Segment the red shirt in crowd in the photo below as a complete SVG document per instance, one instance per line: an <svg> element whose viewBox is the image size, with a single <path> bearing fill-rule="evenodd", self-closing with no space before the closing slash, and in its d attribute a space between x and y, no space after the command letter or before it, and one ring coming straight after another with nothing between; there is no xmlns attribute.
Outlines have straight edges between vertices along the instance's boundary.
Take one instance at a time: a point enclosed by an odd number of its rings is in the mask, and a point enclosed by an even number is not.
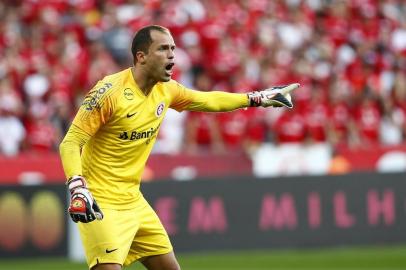
<svg viewBox="0 0 406 270"><path fill-rule="evenodd" d="M204 146L210 145L213 141L213 132L216 132L216 130L212 130L217 127L215 125L218 121L215 114L206 113L200 112L189 112L187 120L191 126L193 130L194 138L190 138L198 145L206 145Z"/></svg>
<svg viewBox="0 0 406 270"><path fill-rule="evenodd" d="M256 108L244 110L238 110L231 112L227 113L219 114L219 119L221 127L222 136L225 144L229 147L240 147L244 141L248 141L252 142L261 143L265 140L267 130L266 129L266 125L264 121L264 111Z"/></svg>
<svg viewBox="0 0 406 270"><path fill-rule="evenodd" d="M326 127L328 119L328 110L326 104L320 104L316 106L307 111L305 117L307 128L309 138L314 142L325 142L327 137L326 131Z"/></svg>
<svg viewBox="0 0 406 270"><path fill-rule="evenodd" d="M305 141L306 137L306 125L304 116L296 110L290 110L284 112L274 123L271 131L274 135L275 141L279 143L301 143Z"/></svg>
<svg viewBox="0 0 406 270"><path fill-rule="evenodd" d="M354 120L357 128L361 143L379 143L379 133L381 118L381 113L379 109L378 104L370 98L366 97L362 102L360 106L355 109L354 116Z"/></svg>
<svg viewBox="0 0 406 270"><path fill-rule="evenodd" d="M50 123L46 121L39 120L30 123L27 125L27 129L28 147L31 150L44 152L48 152L53 151L58 140L58 136L55 127Z"/></svg>
<svg viewBox="0 0 406 270"><path fill-rule="evenodd" d="M328 123L331 133L332 131L335 135L338 143L345 143L347 138L349 134L349 124L351 120L351 115L349 106L345 102L337 102L329 105L329 116Z"/></svg>

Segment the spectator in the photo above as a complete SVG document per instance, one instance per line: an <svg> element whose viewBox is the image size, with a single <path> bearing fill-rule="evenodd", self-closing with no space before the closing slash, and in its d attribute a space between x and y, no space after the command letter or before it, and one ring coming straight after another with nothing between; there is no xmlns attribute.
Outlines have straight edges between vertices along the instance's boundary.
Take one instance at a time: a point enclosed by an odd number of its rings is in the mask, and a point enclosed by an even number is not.
<svg viewBox="0 0 406 270"><path fill-rule="evenodd" d="M267 134L264 110L252 109L245 110L239 110L225 114L219 114L219 120L221 128L221 135L227 149L236 152L241 151L250 154L254 152L266 139Z"/></svg>
<svg viewBox="0 0 406 270"><path fill-rule="evenodd" d="M7 77L0 79L0 154L3 154L7 156L13 156L19 153L20 148L23 140L25 136L25 131L24 127L18 117L21 116L23 111L21 99L13 88L11 84L9 79Z"/></svg>
<svg viewBox="0 0 406 270"><path fill-rule="evenodd" d="M50 115L49 120L52 125L55 129L58 138L62 138L69 128L71 121L70 107L70 103L68 97L62 92L52 94L50 98L48 103L49 103L48 107L50 108Z"/></svg>
<svg viewBox="0 0 406 270"><path fill-rule="evenodd" d="M406 119L406 115L401 108L397 107L394 103L392 99L382 99L383 114L379 132L380 138L381 143L385 145L398 145L402 142L403 138L403 130L405 125Z"/></svg>
<svg viewBox="0 0 406 270"><path fill-rule="evenodd" d="M208 152L209 150L213 153L221 154L225 152L225 147L223 139L221 135L221 130L220 123L218 118L219 116L215 114L196 112L189 112L185 124L185 151L192 154L196 154L200 152ZM200 70L196 76L195 88L202 91L212 89L212 83L206 72L204 70Z"/></svg>
<svg viewBox="0 0 406 270"><path fill-rule="evenodd" d="M334 83L332 83L329 95L329 105L328 116L327 131L328 141L332 146L337 147L344 145L348 145L352 146L358 143L357 138L355 135L355 131L352 124L353 120L351 112L351 106L353 105L350 101L350 93L344 89L348 89L348 85L345 81L341 81L337 78Z"/></svg>
<svg viewBox="0 0 406 270"><path fill-rule="evenodd" d="M366 94L361 97L360 105L355 108L354 113L354 124L357 130L358 135L360 143L362 147L368 147L379 144L379 132L382 115L379 105L376 98L370 94Z"/></svg>
<svg viewBox="0 0 406 270"><path fill-rule="evenodd" d="M307 133L307 138L310 142L315 143L327 143L328 115L328 108L327 101L325 95L324 89L320 87L313 87L311 97L309 101L304 108L304 117L306 125Z"/></svg>
<svg viewBox="0 0 406 270"><path fill-rule="evenodd" d="M286 112L288 111L284 111L280 117L270 126L270 129L273 134L273 139L276 144L294 143L297 144L305 143L307 138L308 133L304 116L297 110Z"/></svg>
<svg viewBox="0 0 406 270"><path fill-rule="evenodd" d="M31 114L26 125L27 129L26 148L30 151L40 153L44 153L51 152L56 150L57 146L61 139L61 134L58 134L57 129L53 126L49 120L49 113L47 107L43 106L37 108L36 112Z"/></svg>
<svg viewBox="0 0 406 270"><path fill-rule="evenodd" d="M105 28L102 35L102 39L105 46L109 51L118 65L124 67L128 66L132 62L128 62L129 56L129 49L131 45L132 35L127 27L119 22L117 15L123 14L121 13L117 13L117 9L115 5L110 3L106 2L106 6L104 10L104 14L103 21L105 25Z"/></svg>

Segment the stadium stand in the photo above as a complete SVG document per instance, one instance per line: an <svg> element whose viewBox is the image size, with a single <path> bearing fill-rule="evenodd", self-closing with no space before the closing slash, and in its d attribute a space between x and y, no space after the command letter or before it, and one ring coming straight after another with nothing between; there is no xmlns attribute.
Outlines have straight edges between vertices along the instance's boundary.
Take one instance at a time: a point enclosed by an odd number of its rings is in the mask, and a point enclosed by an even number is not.
<svg viewBox="0 0 406 270"><path fill-rule="evenodd" d="M151 23L165 25L172 31L178 46L175 79L188 86L239 92L292 82L300 82L302 87L295 95L295 109L290 111L252 109L211 116L170 114L160 133L162 142L171 141L171 145L158 143L154 151L158 154L194 154L202 152L218 156L230 150L251 155L264 142L275 144L294 143L305 144L324 143L341 153L352 149L373 150L400 147L406 143L406 5L402 0L384 1L373 0L335 1L268 1L264 0L238 1L191 0L153 1L141 0L87 1L49 0L39 1L0 1L0 155L10 157L35 153L45 154L54 153L85 93L103 76L131 65L130 44L134 32L140 27Z"/></svg>

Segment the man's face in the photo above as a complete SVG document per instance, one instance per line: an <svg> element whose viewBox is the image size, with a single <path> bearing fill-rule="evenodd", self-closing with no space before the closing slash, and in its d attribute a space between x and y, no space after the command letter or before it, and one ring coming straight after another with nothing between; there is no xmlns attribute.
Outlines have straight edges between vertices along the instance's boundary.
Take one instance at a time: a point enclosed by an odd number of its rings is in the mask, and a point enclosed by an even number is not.
<svg viewBox="0 0 406 270"><path fill-rule="evenodd" d="M166 82L170 80L173 73L173 69L175 57L174 52L175 48L175 44L172 36L168 33L164 33L157 31L152 30L151 33L152 43L149 48L148 54L145 55L145 67L150 77L158 81Z"/></svg>

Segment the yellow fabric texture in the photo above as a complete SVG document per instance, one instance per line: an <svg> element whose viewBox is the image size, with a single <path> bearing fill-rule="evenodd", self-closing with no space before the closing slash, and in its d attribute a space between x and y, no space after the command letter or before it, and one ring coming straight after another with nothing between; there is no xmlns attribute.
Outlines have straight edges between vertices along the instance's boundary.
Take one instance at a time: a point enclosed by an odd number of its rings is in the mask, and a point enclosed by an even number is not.
<svg viewBox="0 0 406 270"><path fill-rule="evenodd" d="M82 168L80 160L80 153L82 148L87 142L90 138L90 135L74 125L71 125L69 131L66 135L60 146L60 156L63 161L70 161L63 163L65 173L68 179L75 175L82 175ZM71 157L79 157L75 159L71 159Z"/></svg>
<svg viewBox="0 0 406 270"><path fill-rule="evenodd" d="M102 221L96 220L89 223L78 223L78 225L89 269L99 263L115 263L127 266L141 258L151 256L169 253L173 250L170 240L157 215L142 196L134 209L125 210L103 209L104 213L104 217Z"/></svg>
<svg viewBox="0 0 406 270"><path fill-rule="evenodd" d="M145 96L139 88L133 78L130 68L104 78L87 94L73 121L72 125L60 146L61 157L65 173L68 178L73 175L83 175L87 181L90 190L102 208L121 209L130 209L134 207L140 196L139 187L142 173L149 155L155 142L162 121L169 107L179 111L187 110L212 112L229 111L249 106L247 94L235 94L216 91L212 92L201 92L189 89L173 80L156 84L149 95Z"/></svg>

